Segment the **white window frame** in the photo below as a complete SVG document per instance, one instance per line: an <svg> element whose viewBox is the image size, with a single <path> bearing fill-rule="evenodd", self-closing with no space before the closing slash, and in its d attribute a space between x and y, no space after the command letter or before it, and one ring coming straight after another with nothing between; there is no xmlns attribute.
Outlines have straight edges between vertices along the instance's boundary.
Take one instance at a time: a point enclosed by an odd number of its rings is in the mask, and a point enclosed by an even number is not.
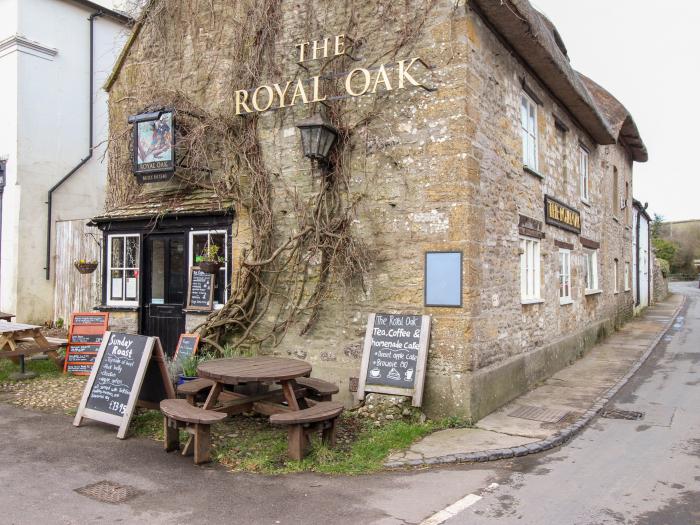
<svg viewBox="0 0 700 525"><path fill-rule="evenodd" d="M540 275L541 271L540 254L540 241L536 239L525 237L520 237L520 271L521 293L521 304L541 303L541 279Z"/></svg>
<svg viewBox="0 0 700 525"><path fill-rule="evenodd" d="M571 284L571 250L565 249L559 249L559 264L558 273L559 295L559 299L560 305L573 304ZM567 289L567 293L563 294L563 289Z"/></svg>
<svg viewBox="0 0 700 525"><path fill-rule="evenodd" d="M619 261L616 257L613 261L613 280L614 278L613 287L613 293L618 295L619 291Z"/></svg>
<svg viewBox="0 0 700 525"><path fill-rule="evenodd" d="M123 253L125 267L119 268L112 268L112 239L117 238L124 238L123 249L126 250L126 238L136 238L138 242L137 265L140 261L141 251L140 234L111 234L107 236L107 268L106 277L107 281L106 292L106 305L111 306L122 306L131 307L139 305L140 295L140 267L126 268L126 252ZM129 270L134 270L137 272L136 281L136 300L116 299L111 299L112 295L112 270L117 270L125 272ZM125 287L125 274L124 272L123 281Z"/></svg>
<svg viewBox="0 0 700 525"><path fill-rule="evenodd" d="M580 184L581 200L586 203L589 203L590 195L590 185L589 162L589 151L584 147L580 145L579 148L579 164Z"/></svg>
<svg viewBox="0 0 700 525"><path fill-rule="evenodd" d="M625 262L624 271L624 291L630 291L631 288L630 283L630 264L629 262Z"/></svg>
<svg viewBox="0 0 700 525"><path fill-rule="evenodd" d="M586 249L584 252L584 258L585 294L591 294L600 293L598 275L598 250ZM589 287L590 282L593 286Z"/></svg>
<svg viewBox="0 0 700 525"><path fill-rule="evenodd" d="M218 235L224 234L224 264L225 284L224 293L225 298L229 298L229 260L228 249L229 245L228 240L228 234L227 230L193 230L189 232L188 243L188 276L192 267L195 266L193 249L194 247L194 235L208 235L207 240L209 243L211 234ZM214 309L221 309L224 305L216 301L214 297Z"/></svg>
<svg viewBox="0 0 700 525"><path fill-rule="evenodd" d="M538 171L538 134L537 105L535 102L526 92L522 91L520 102L520 120L522 148L522 160L524 166L534 171ZM530 129L530 116L534 116L533 125L533 129Z"/></svg>

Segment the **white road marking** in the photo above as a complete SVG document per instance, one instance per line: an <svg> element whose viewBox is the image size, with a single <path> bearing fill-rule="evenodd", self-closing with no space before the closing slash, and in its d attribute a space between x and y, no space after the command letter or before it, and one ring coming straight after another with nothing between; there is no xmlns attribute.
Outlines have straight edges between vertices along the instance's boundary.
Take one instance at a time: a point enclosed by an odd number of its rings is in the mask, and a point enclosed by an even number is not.
<svg viewBox="0 0 700 525"><path fill-rule="evenodd" d="M474 494L469 494L442 510L434 514L419 524L421 525L439 525L448 520L482 499L482 497Z"/></svg>

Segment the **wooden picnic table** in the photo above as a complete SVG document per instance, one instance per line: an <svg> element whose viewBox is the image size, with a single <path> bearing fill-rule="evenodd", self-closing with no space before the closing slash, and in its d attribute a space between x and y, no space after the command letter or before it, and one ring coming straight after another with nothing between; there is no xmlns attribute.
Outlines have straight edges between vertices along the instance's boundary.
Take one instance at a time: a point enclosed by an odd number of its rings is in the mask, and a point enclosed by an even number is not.
<svg viewBox="0 0 700 525"><path fill-rule="evenodd" d="M25 367L25 356L38 353L45 353L54 359L58 357L56 351L57 346L50 343L41 332L41 326L18 323L6 322L0 322L0 357L9 358L19 358L20 368L20 373L13 376L20 379L32 377L36 374L26 372ZM30 346L32 340L37 344ZM29 340L29 344L25 341Z"/></svg>
<svg viewBox="0 0 700 525"><path fill-rule="evenodd" d="M304 389L297 384L294 379L310 375L312 368L310 364L300 360L276 357L262 356L219 359L203 362L198 368L199 376L215 382L204 404L203 409L224 411L230 414L252 410L268 415L293 410L299 410L306 407L304 400ZM249 383L279 384L282 388L255 395L246 395L224 391L224 386L245 384ZM286 401L287 405L283 405L281 401Z"/></svg>

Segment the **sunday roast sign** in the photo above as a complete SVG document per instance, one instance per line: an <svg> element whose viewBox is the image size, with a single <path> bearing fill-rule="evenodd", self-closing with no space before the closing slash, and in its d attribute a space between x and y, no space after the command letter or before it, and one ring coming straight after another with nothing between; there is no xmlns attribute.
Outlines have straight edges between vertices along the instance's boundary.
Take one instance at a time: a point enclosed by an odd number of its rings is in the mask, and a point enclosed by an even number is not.
<svg viewBox="0 0 700 525"><path fill-rule="evenodd" d="M365 337L360 380L358 387L358 397L363 400L366 392L374 392L399 395L411 396L413 406L421 406L430 331L430 316L373 313L369 315Z"/></svg>

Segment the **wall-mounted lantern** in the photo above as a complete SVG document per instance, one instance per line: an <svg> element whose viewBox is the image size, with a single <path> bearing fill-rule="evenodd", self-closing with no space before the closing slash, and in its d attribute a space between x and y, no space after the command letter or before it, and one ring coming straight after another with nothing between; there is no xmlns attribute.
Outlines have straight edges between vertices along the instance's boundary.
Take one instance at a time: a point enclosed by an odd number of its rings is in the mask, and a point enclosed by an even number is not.
<svg viewBox="0 0 700 525"><path fill-rule="evenodd" d="M300 129L304 156L310 159L315 160L327 167L329 162L328 155L338 135L338 130L328 122L324 116L319 113L317 113L311 117L297 123L297 127Z"/></svg>

